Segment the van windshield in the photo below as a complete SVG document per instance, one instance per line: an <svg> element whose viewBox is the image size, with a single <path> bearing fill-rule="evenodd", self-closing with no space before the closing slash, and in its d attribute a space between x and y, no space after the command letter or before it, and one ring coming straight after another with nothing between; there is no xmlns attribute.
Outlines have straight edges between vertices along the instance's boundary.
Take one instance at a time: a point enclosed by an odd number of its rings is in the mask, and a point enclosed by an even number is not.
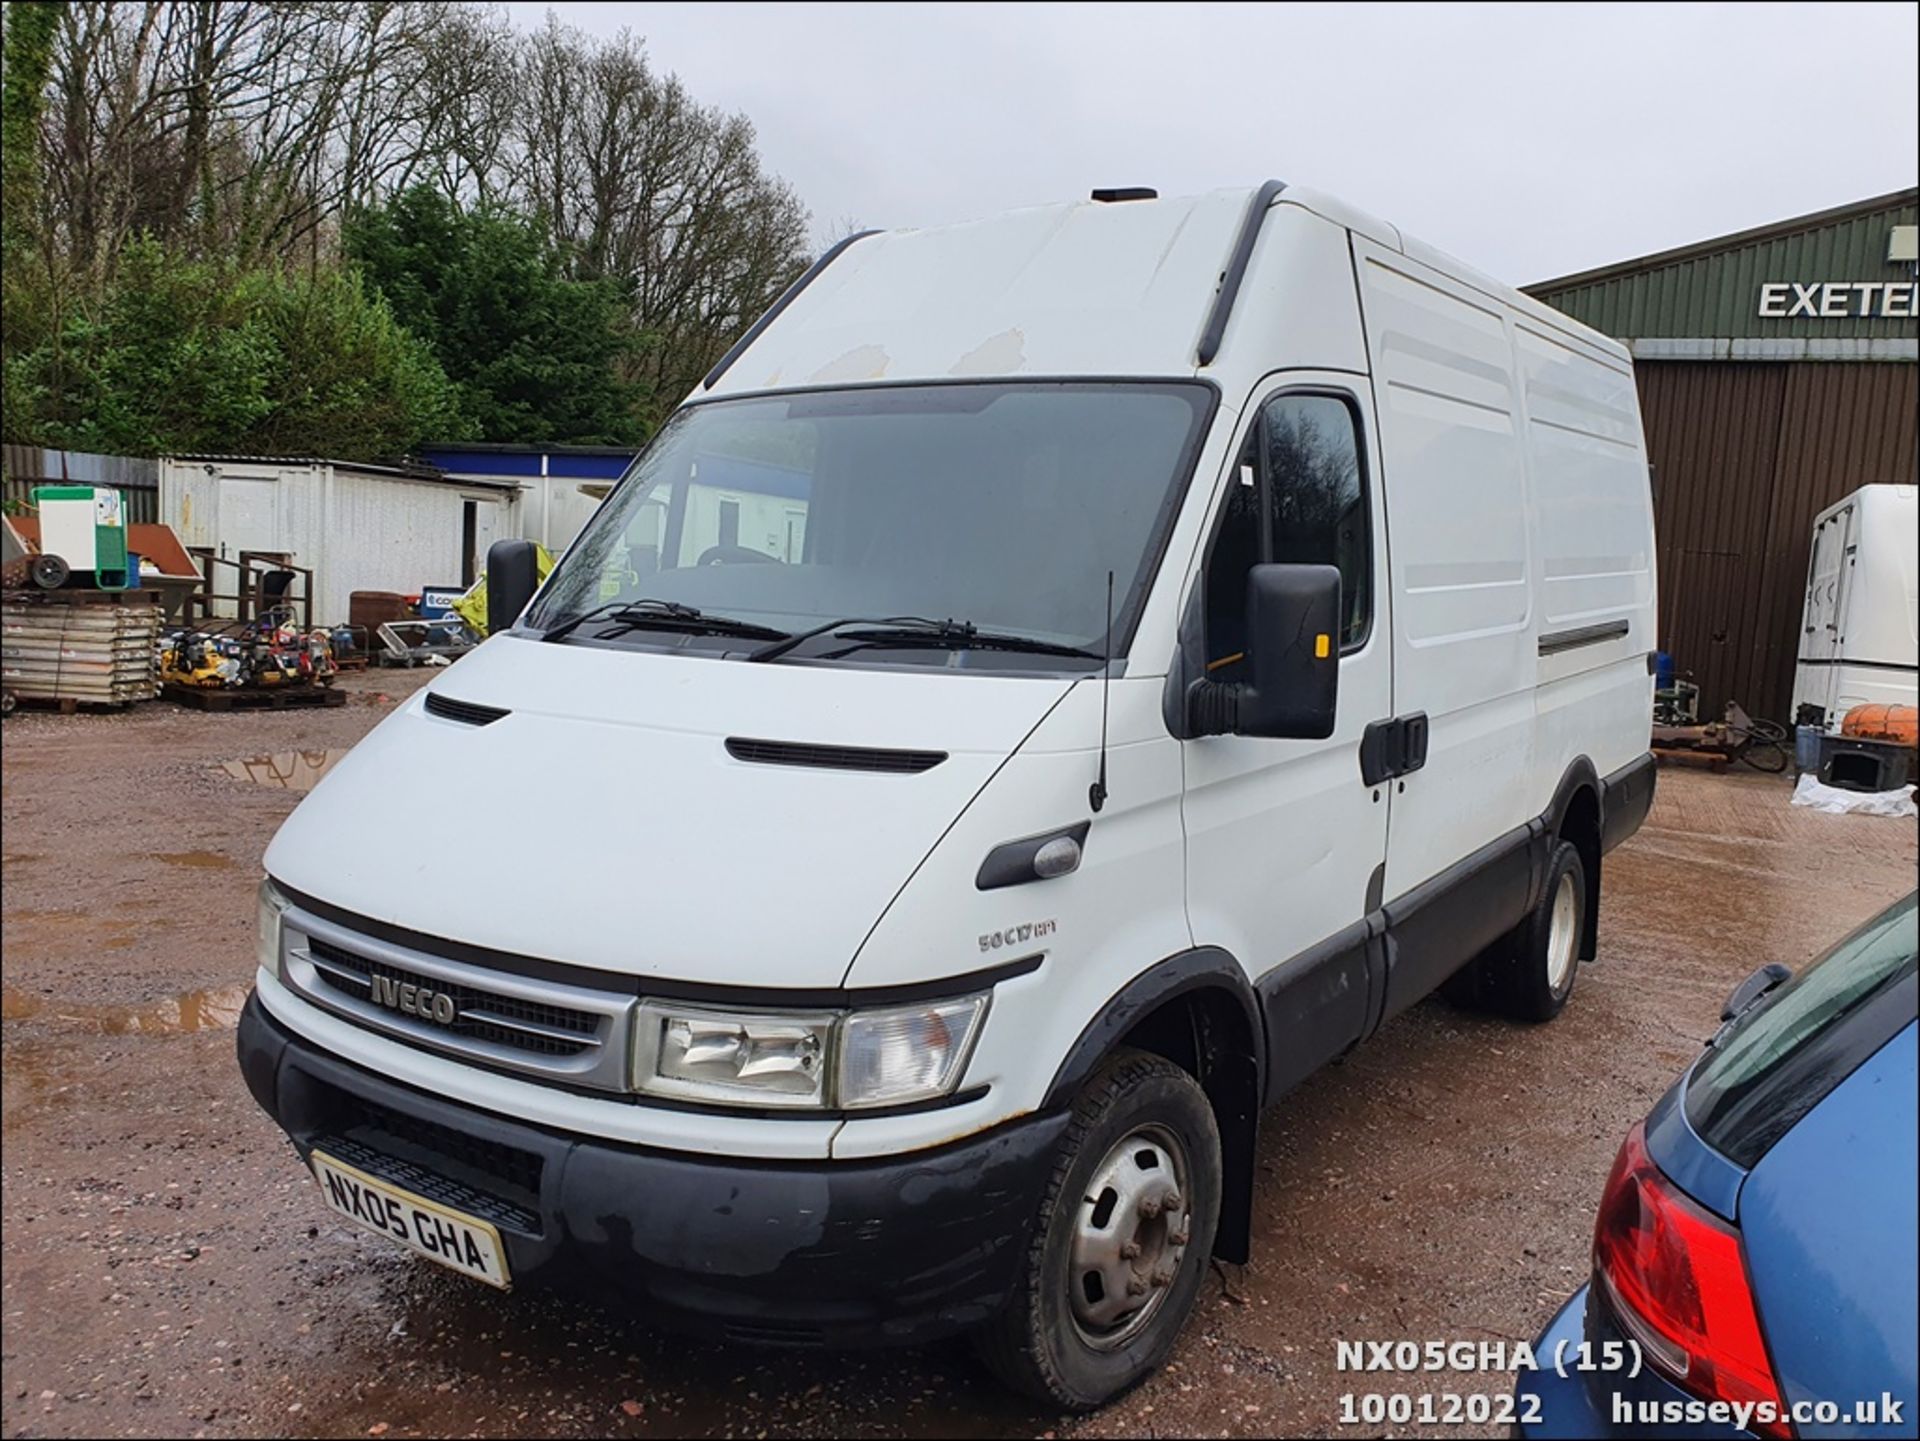
<svg viewBox="0 0 1920 1441"><path fill-rule="evenodd" d="M1026 383L885 386L702 403L678 411L630 469L558 565L525 622L544 633L597 609L646 600L654 610L690 606L707 616L794 634L842 617L965 622L991 632L1098 652L1106 645L1107 574L1114 574L1114 649L1128 641L1212 409L1212 388L1192 382ZM921 642L892 649L871 639L857 646L862 662L1003 668L1085 666L1088 661L991 649L950 650ZM739 633L708 634L698 624L605 629L611 643L740 652ZM829 633L792 648L794 657L834 657L857 648L846 636ZM572 640L592 639L604 631L595 618L569 632Z"/></svg>

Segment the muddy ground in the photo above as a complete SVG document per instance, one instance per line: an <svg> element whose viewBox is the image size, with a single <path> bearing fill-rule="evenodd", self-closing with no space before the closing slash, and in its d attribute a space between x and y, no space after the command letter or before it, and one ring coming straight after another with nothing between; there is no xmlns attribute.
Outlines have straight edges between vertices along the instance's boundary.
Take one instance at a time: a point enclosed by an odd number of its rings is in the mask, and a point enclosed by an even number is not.
<svg viewBox="0 0 1920 1441"><path fill-rule="evenodd" d="M1113 1407L1088 1419L1039 1414L1002 1396L959 1343L914 1353L855 1356L768 1353L691 1343L610 1311L527 1293L501 1295L416 1262L331 1218L279 1134L253 1106L234 1067L231 1030L253 963L253 894L263 847L298 795L219 769L243 757L350 746L425 674L379 673L350 680L354 703L331 711L203 715L156 703L117 717L19 715L4 723L4 1219L0 1423L7 1435L1046 1435L1368 1435L1381 1427L1339 1427L1341 1393L1395 1389L1389 1378L1338 1373L1334 1338L1502 1341L1530 1338L1584 1275L1593 1210L1620 1136L1698 1051L1730 986L1764 960L1801 961L1915 883L1914 823L1791 811L1785 779L1667 770L1648 826L1608 862L1600 955L1558 1023L1528 1030L1424 1003L1288 1098L1265 1125L1254 1265L1218 1269L1171 1367ZM1397 1389L1506 1391L1510 1375L1405 1378ZM307 762L255 768L268 781Z"/></svg>

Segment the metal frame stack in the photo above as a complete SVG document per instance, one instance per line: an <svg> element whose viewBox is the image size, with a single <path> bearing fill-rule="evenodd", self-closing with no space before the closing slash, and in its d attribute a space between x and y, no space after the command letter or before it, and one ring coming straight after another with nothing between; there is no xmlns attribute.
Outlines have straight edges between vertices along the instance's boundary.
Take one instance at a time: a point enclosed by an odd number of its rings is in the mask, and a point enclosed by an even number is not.
<svg viewBox="0 0 1920 1441"><path fill-rule="evenodd" d="M160 609L148 596L136 601L97 592L10 592L0 604L0 685L12 699L57 704L68 711L78 705L118 706L158 695L157 661Z"/></svg>

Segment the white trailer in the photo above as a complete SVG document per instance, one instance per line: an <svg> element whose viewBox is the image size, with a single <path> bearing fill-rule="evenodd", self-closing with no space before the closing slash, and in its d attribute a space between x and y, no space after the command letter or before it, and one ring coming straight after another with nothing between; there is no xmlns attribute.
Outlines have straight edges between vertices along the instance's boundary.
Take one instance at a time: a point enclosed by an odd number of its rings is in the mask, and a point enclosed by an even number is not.
<svg viewBox="0 0 1920 1441"><path fill-rule="evenodd" d="M1814 527L1792 711L1798 723L1817 724L1837 734L1848 710L1863 704L1915 705L1920 687L1920 486L1876 484L1860 488L1819 515Z"/></svg>

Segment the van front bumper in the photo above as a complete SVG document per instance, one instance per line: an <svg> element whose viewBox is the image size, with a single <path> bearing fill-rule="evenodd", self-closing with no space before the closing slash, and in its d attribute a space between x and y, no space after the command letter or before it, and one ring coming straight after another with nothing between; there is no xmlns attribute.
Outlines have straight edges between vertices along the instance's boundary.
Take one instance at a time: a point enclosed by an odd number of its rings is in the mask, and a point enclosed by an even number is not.
<svg viewBox="0 0 1920 1441"><path fill-rule="evenodd" d="M252 1095L288 1135L304 1160L317 1147L393 1183L493 1222L504 1241L513 1282L574 1283L614 1294L638 1315L725 1339L802 1346L913 1344L969 1329L993 1315L1015 1286L1042 1191L1069 1117L1064 1111L1024 1117L944 1147L876 1161L793 1163L699 1156L628 1146L527 1125L385 1080L316 1048L268 1015L255 995L246 1004L238 1030L239 1063Z"/></svg>

